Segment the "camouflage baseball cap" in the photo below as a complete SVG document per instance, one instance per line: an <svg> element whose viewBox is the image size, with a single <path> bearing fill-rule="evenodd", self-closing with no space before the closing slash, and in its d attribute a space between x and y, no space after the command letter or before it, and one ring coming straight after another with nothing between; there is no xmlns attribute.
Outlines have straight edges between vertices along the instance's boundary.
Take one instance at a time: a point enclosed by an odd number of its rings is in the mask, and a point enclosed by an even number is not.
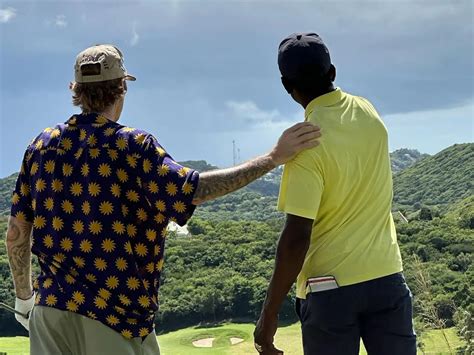
<svg viewBox="0 0 474 355"><path fill-rule="evenodd" d="M127 73L124 65L122 52L116 46L105 44L91 46L77 55L75 66L75 81L78 83L86 83L99 82L122 78L126 80L136 81L135 77Z"/></svg>

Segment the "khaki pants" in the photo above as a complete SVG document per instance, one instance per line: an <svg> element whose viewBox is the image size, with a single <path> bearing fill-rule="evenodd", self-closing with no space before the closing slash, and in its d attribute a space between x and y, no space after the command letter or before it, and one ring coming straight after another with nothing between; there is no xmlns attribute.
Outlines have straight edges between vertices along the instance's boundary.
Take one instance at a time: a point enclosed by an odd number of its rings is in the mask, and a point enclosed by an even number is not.
<svg viewBox="0 0 474 355"><path fill-rule="evenodd" d="M36 355L65 354L85 355L159 355L160 352L156 336L154 332L150 334L143 340L140 338L126 339L122 335L103 324L99 322L75 313L42 306L35 306L32 311L29 323L30 345L30 355Z"/></svg>

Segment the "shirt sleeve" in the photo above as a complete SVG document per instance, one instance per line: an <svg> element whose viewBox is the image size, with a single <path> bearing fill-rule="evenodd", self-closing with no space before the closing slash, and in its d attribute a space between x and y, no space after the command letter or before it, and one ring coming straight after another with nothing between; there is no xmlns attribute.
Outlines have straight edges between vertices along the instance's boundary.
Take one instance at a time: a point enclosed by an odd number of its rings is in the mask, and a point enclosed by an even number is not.
<svg viewBox="0 0 474 355"><path fill-rule="evenodd" d="M196 206L192 202L199 180L199 173L192 169L180 165L166 152L153 136L149 135L144 142L144 150L140 176L145 195L148 201L156 211L166 218L177 223L181 226L185 225L194 212Z"/></svg>
<svg viewBox="0 0 474 355"><path fill-rule="evenodd" d="M306 151L301 153L292 161L285 165L281 183L278 201L278 210L286 213L314 220L317 216L321 200L324 187L324 181L322 172L318 163L311 151Z"/></svg>
<svg viewBox="0 0 474 355"><path fill-rule="evenodd" d="M11 200L12 204L10 215L24 221L33 222L34 215L32 206L32 202L30 182L30 174L29 161L32 155L28 149L24 156L19 174L17 179L15 188L13 192Z"/></svg>

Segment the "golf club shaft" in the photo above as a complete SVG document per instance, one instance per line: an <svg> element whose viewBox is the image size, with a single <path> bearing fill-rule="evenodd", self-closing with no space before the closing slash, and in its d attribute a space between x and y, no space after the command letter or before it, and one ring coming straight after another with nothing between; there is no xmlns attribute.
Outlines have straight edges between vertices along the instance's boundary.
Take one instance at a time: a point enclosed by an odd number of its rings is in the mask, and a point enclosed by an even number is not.
<svg viewBox="0 0 474 355"><path fill-rule="evenodd" d="M2 302L0 302L0 307L4 308L4 309L16 314L17 314L27 319L29 318L29 314L25 314L18 311L6 304Z"/></svg>

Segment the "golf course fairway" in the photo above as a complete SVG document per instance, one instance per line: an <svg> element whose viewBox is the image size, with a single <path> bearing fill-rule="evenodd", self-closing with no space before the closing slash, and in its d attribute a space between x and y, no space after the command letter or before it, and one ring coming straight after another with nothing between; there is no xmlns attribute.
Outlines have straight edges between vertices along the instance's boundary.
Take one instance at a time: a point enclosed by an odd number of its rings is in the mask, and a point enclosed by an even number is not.
<svg viewBox="0 0 474 355"><path fill-rule="evenodd" d="M160 335L158 337L162 355L228 355L258 354L254 351L252 334L255 325L246 323L228 323L220 325L201 327L192 327ZM275 338L276 347L284 350L286 355L303 355L299 323L279 328ZM423 334L423 341L425 345L425 354L450 354L450 350L444 340L440 330L432 330ZM29 354L28 337L2 337L0 341L0 352L5 352L9 355ZM453 327L445 330L452 351L463 343L457 335ZM205 340L202 347L192 344L201 340ZM232 345L231 339L240 339L240 343ZM366 354L362 344L360 354ZM208 347L210 342L213 347Z"/></svg>

